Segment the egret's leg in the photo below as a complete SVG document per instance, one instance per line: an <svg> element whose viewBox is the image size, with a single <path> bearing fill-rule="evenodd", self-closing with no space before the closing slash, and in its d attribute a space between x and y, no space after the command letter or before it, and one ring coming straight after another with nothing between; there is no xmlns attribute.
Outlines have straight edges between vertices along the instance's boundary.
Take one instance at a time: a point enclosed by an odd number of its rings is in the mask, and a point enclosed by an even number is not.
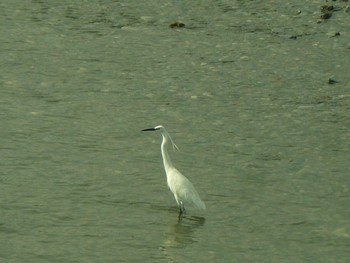
<svg viewBox="0 0 350 263"><path fill-rule="evenodd" d="M181 218L182 214L186 213L185 212L184 203L178 199L178 197L175 193L174 196L180 211L179 212L179 219Z"/></svg>
<svg viewBox="0 0 350 263"><path fill-rule="evenodd" d="M181 209L178 216L178 221L179 219L178 223L179 222L181 221L183 212L181 212Z"/></svg>
<svg viewBox="0 0 350 263"><path fill-rule="evenodd" d="M178 218L179 218L180 221L182 215L186 213L185 212L184 203L181 201L179 201L179 207L180 209Z"/></svg>
<svg viewBox="0 0 350 263"><path fill-rule="evenodd" d="M181 211L181 205L179 200L178 199L177 195L175 193L174 195L175 199L178 206Z"/></svg>
<svg viewBox="0 0 350 263"><path fill-rule="evenodd" d="M183 213L185 213L185 209L184 204L181 200L179 203L180 203L179 208L180 206L180 211L181 215Z"/></svg>

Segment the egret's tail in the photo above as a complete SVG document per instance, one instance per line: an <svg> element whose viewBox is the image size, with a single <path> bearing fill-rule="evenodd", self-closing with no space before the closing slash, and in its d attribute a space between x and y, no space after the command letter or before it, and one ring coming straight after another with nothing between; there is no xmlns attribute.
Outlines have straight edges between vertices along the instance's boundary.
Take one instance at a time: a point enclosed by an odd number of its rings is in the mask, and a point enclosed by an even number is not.
<svg viewBox="0 0 350 263"><path fill-rule="evenodd" d="M206 208L206 206L204 202L199 199L197 201L196 199L195 206L199 209L205 210Z"/></svg>

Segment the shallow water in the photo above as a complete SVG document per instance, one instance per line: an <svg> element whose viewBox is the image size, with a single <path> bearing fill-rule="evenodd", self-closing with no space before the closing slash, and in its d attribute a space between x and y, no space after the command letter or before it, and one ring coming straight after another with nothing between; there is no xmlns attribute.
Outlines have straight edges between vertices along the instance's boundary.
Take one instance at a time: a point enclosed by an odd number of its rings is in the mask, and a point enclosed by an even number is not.
<svg viewBox="0 0 350 263"><path fill-rule="evenodd" d="M349 192L349 82L349 37L347 33L350 17L345 11L346 2L332 2L338 9L331 18L320 22L320 6L328 3L296 1L291 4L280 1L202 1L199 5L186 2L130 1L81 2L2 1L0 11L2 39L1 57L1 144L0 259L6 262L347 262L350 255ZM165 125L181 151L171 154L175 166L191 180L207 205L207 211L201 212L188 208L188 215L178 222L176 204L167 187L160 154L160 134L139 131L160 124ZM185 23L185 28L169 28L170 24L177 21ZM339 83L328 84L330 77Z"/></svg>

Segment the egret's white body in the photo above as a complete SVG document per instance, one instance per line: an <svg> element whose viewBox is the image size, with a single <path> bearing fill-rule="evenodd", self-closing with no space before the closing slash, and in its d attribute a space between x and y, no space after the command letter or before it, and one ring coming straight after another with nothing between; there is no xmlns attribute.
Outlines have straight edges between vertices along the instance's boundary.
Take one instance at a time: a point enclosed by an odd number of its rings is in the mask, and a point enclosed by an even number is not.
<svg viewBox="0 0 350 263"><path fill-rule="evenodd" d="M160 125L153 128L147 129L142 130L145 131L153 131L160 130L163 139L161 146L161 151L163 159L163 162L167 178L167 183L171 191L174 195L175 199L180 210L180 216L185 210L184 204L191 204L200 209L205 209L206 207L204 203L200 198L199 195L190 181L175 168L172 164L167 149L167 145L169 141L172 143L173 149L177 148L170 136L166 130L163 126Z"/></svg>

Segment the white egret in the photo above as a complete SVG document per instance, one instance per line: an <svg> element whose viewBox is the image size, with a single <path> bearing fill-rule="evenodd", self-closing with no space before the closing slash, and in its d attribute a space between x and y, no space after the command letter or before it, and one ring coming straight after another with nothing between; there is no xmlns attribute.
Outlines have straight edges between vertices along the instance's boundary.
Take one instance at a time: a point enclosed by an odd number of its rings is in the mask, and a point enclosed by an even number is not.
<svg viewBox="0 0 350 263"><path fill-rule="evenodd" d="M174 195L175 199L180 210L179 217L185 212L185 203L191 204L200 209L205 209L206 207L204 203L200 198L199 195L190 181L175 168L172 164L167 149L167 144L170 139L174 151L179 148L176 145L172 140L169 134L163 126L160 125L153 128L145 129L141 131L155 131L159 130L161 132L162 136L161 151L163 159L163 162L167 178L167 184L171 191Z"/></svg>

